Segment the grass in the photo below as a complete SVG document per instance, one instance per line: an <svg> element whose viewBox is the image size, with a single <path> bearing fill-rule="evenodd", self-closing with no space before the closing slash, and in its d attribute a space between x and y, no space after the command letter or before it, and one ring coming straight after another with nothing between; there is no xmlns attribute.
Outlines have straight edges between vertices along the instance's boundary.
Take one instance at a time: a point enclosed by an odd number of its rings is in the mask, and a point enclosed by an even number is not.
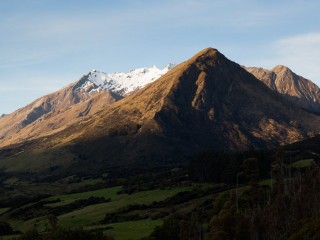
<svg viewBox="0 0 320 240"><path fill-rule="evenodd" d="M7 236L0 236L0 240L11 240L15 239L21 235L9 235Z"/></svg>
<svg viewBox="0 0 320 240"><path fill-rule="evenodd" d="M61 191L67 192L78 191L79 189L95 185L104 182L103 180L98 178L99 179L89 179L81 180L81 182L72 182L65 180L57 182L47 183L31 183L24 180L20 180L16 183L11 184L13 185L7 185L11 188L4 189L4 191L0 190L1 194L0 195L0 201L4 202L8 202L12 199L21 198L28 198L31 196L38 198L48 195L55 196L51 197L50 200L56 199L63 192ZM63 201L56 204L56 205L60 205L67 204L69 201ZM0 209L4 207L5 206L0 206ZM20 207L26 207L26 205ZM0 210L0 216L2 211ZM34 204L33 202L29 204ZM44 200L50 199L49 198L48 198Z"/></svg>
<svg viewBox="0 0 320 240"><path fill-rule="evenodd" d="M270 186L275 184L276 182L276 180L274 179L266 179L259 182L260 187L261 186Z"/></svg>
<svg viewBox="0 0 320 240"><path fill-rule="evenodd" d="M24 232L35 227L41 232L45 231L48 224L48 221L46 216L40 216L42 217L38 217L30 219L25 221L21 220L14 220L8 221L13 228L14 230L18 230L22 232Z"/></svg>
<svg viewBox="0 0 320 240"><path fill-rule="evenodd" d="M11 177L13 178L9 178L4 181L4 184L10 186L15 184L19 182L19 179L16 177Z"/></svg>
<svg viewBox="0 0 320 240"><path fill-rule="evenodd" d="M303 159L305 160L300 160L293 163L291 165L292 168L304 168L314 165L312 164L316 164L315 163L314 159Z"/></svg>
<svg viewBox="0 0 320 240"><path fill-rule="evenodd" d="M32 172L41 171L53 166L65 166L69 165L72 161L73 157L70 153L66 152L62 153L55 149L52 149L45 152L36 149L28 152L22 152L19 154L10 157L4 158L0 160L0 167L4 169L9 172L15 172L28 171Z"/></svg>
<svg viewBox="0 0 320 240"><path fill-rule="evenodd" d="M62 200L60 202L46 205L52 207L65 205L74 201L82 199L87 199L90 197L100 197L109 198L112 200L116 200L120 195L116 194L123 188L120 186L115 187L102 189L101 189L93 191L89 191L80 193L70 194L59 195L47 198L46 201L49 200L47 201L58 199Z"/></svg>
<svg viewBox="0 0 320 240"><path fill-rule="evenodd" d="M80 225L87 226L98 223L105 218L106 213L111 213L121 208L125 207L129 205L138 204L150 204L155 201L161 201L173 196L178 193L184 191L191 189L187 187L178 187L180 188L164 189L160 189L148 191L138 192L130 195L126 194L122 194L117 197L110 202L93 205L59 216L59 221L63 226L68 227L75 227Z"/></svg>
<svg viewBox="0 0 320 240"><path fill-rule="evenodd" d="M109 226L113 228L114 229L107 230L103 232L106 233L104 234L113 236L116 240L140 240L141 238L149 236L153 230L156 226L160 226L162 224L162 220L142 220L138 221L133 221L118 223L107 225Z"/></svg>
<svg viewBox="0 0 320 240"><path fill-rule="evenodd" d="M11 208L0 208L0 215L1 215L10 209Z"/></svg>
<svg viewBox="0 0 320 240"><path fill-rule="evenodd" d="M221 185L207 184L193 184L189 186L174 187L137 192L132 194L116 194L123 189L121 186L71 194L62 194L39 200L42 201L61 199L59 203L46 204L52 207L64 205L80 199L87 199L90 197L100 197L111 198L110 202L92 205L58 216L59 221L59 225L65 228L83 227L89 230L99 229L107 235L114 236L115 240L137 240L150 235L154 228L162 224L162 219L152 220L149 219L136 221L122 220L126 222L102 224L101 222L107 214L115 212L130 205L140 204L147 205L167 199L181 192L199 189L204 191L214 189ZM156 216L161 218L165 215L173 211L182 212L190 212L195 206L199 206L212 197L212 194L207 196L201 197L179 205L179 208L175 205L168 208L132 210L127 215L137 215L152 218ZM46 231L48 224L47 216L41 216L26 221L16 220L11 220L10 223L14 229L23 232L35 226L41 232ZM93 179L88 179L89 183Z"/></svg>
<svg viewBox="0 0 320 240"><path fill-rule="evenodd" d="M92 205L58 216L59 224L64 227L77 227L82 226L87 227L98 223L104 219L107 213L111 213L129 205L138 204L143 204L147 205L152 203L155 201L161 201L173 196L180 192L191 190L193 187L179 187L138 192L130 195L128 194L118 194L116 193L122 189L122 186L115 187L72 194L58 195L44 199L47 200L61 199L61 202L47 205L54 206L62 205L81 199L86 199L92 196L99 197L111 198L110 202ZM29 229L36 225L38 226L38 230L43 231L47 222L47 217L38 217L40 218L35 218L25 221L13 221L12 224L15 229L22 231Z"/></svg>

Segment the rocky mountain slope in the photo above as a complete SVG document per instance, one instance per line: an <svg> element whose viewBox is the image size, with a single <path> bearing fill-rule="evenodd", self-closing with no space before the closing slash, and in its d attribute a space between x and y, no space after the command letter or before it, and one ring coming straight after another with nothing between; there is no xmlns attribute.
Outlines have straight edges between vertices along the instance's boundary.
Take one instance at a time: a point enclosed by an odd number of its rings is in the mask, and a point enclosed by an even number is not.
<svg viewBox="0 0 320 240"><path fill-rule="evenodd" d="M0 117L0 147L20 142L50 135L55 132L60 131L69 125L80 120L85 116L90 116L116 101L136 90L155 80L170 70L174 65L170 64L162 69L155 67L135 69L127 73L116 73L108 74L94 70L86 75L76 82L56 92L40 98L25 107L18 110L11 114Z"/></svg>
<svg viewBox="0 0 320 240"><path fill-rule="evenodd" d="M141 163L145 166L149 163L167 163L185 160L188 156L203 150L244 151L250 149L266 149L298 141L319 133L320 129L320 117L310 114L291 103L250 74L239 65L229 60L215 49L209 48L200 52L187 61L182 63L151 84L97 112L48 137L22 144L14 149L14 153L20 152L12 162L31 155L33 163L45 159L48 166L53 164L58 169L68 162L69 172L81 168L88 172L88 167L98 169L118 165L122 166ZM0 164L10 170L10 165L7 156L13 155L10 149L3 149ZM63 155L63 164L58 157Z"/></svg>
<svg viewBox="0 0 320 240"><path fill-rule="evenodd" d="M320 89L317 85L310 81L298 75L293 72L288 68L284 66L279 65L270 70L265 69L261 68L251 67L246 67L245 69L267 85L271 89L276 91L283 95L284 97L293 103L309 111L314 112L320 113Z"/></svg>

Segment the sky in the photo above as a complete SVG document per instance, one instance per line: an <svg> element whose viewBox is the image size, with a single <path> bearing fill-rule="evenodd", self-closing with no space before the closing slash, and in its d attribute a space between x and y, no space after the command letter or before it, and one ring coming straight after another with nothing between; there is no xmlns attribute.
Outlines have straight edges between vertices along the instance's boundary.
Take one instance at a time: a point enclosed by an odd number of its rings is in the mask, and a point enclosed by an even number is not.
<svg viewBox="0 0 320 240"><path fill-rule="evenodd" d="M216 48L228 58L244 66L257 66L270 69L277 65L286 65L295 72L320 85L320 19L319 15L320 1L314 0L114 0L0 0L0 113L10 113L44 95L55 91L79 79L83 75L94 69L106 72L126 72L135 68L155 65L161 68L170 63L181 63L206 47Z"/></svg>

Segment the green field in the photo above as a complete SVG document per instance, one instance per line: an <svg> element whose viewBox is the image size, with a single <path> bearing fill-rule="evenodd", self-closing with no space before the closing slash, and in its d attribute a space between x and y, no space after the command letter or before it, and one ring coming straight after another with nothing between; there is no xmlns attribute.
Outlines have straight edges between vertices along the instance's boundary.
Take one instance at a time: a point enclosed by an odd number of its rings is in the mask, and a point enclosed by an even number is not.
<svg viewBox="0 0 320 240"><path fill-rule="evenodd" d="M180 188L164 189L159 189L155 190L138 192L130 195L126 194L120 194L110 202L93 205L59 216L59 222L64 226L68 227L72 227L81 225L88 226L92 224L96 224L100 221L103 220L106 214L114 212L119 209L125 207L129 205L138 204L150 204L155 201L161 201L173 196L178 193L184 191L191 190L190 187L178 187Z"/></svg>
<svg viewBox="0 0 320 240"><path fill-rule="evenodd" d="M87 199L90 197L100 197L111 198L110 202L91 205L58 216L59 221L59 225L65 228L82 226L89 229L103 227L112 227L112 229L106 231L107 234L114 235L116 240L127 239L139 239L144 236L147 236L154 228L162 223L162 219L152 220L148 220L128 221L111 224L101 225L101 222L105 217L107 213L112 213L118 210L134 204L147 205L164 200L173 196L181 192L190 191L195 188L191 186L181 187L177 187L137 192L132 194L117 194L122 188L122 186L118 186L109 188L72 194L68 194L53 196L40 201L46 201L60 199L61 201L57 203L47 204L45 206L55 207L65 205L81 199ZM35 226L40 231L45 231L49 225L46 216L42 216L23 221L19 220L15 221L10 221L14 228L23 232ZM136 213L144 214L144 210L133 212L131 213ZM0 210L5 211L5 209Z"/></svg>
<svg viewBox="0 0 320 240"><path fill-rule="evenodd" d="M0 208L0 215L4 213L10 209L8 208Z"/></svg>
<svg viewBox="0 0 320 240"><path fill-rule="evenodd" d="M116 193L122 189L121 185L116 187L108 188L96 190L94 191L89 191L80 193L70 194L60 195L54 196L43 200L47 201L59 199L62 201L56 203L48 204L46 205L53 207L68 204L77 200L83 199L87 199L90 197L99 197L110 198L111 200L115 200L121 196Z"/></svg>
<svg viewBox="0 0 320 240"><path fill-rule="evenodd" d="M8 178L6 184L13 189L7 192L7 199L17 193L22 193L22 197L31 195L38 196L46 194L51 197L45 197L30 201L10 211L6 208L0 208L0 219L9 223L15 231L25 232L35 227L40 233L49 232L51 228L48 218L52 214L58 217L58 225L63 228L77 228L82 227L86 230L101 230L107 235L113 236L117 240L137 240L147 236L169 216L174 212L178 214L186 214L191 212L197 207L202 206L204 202L210 201L216 194L211 191L217 189L224 188L225 184L179 182L179 184L170 184L163 186L162 182L152 182L152 186L144 182L132 186L142 186L141 189L152 189L150 190L140 190L129 187L119 186L104 188L105 181L101 176L97 178L88 178L71 175L57 181L50 183L30 183L18 177L14 177ZM108 201L103 201L99 203L91 199L92 197L97 198L104 198ZM132 194L125 193L133 189L135 190ZM12 239L12 236L7 236L6 239ZM86 190L88 189L98 189L96 190ZM61 193L69 192L65 194Z"/></svg>
<svg viewBox="0 0 320 240"><path fill-rule="evenodd" d="M42 217L33 218L29 220L25 221L12 221L11 224L14 228L22 232L24 232L34 227L35 227L41 232L45 231L48 224L47 218L46 216L42 216Z"/></svg>
<svg viewBox="0 0 320 240"><path fill-rule="evenodd" d="M276 180L274 179L266 179L259 182L260 187L261 186L270 186L276 183Z"/></svg>
<svg viewBox="0 0 320 240"><path fill-rule="evenodd" d="M112 236L117 240L139 240L144 237L148 236L153 230L156 226L160 226L163 222L162 220L153 220L148 219L144 220L132 221L117 223L102 225L98 225L86 228L88 229L86 230L101 230L107 235ZM108 230L104 230L107 229L108 227Z"/></svg>
<svg viewBox="0 0 320 240"><path fill-rule="evenodd" d="M304 168L314 165L312 164L316 164L315 163L314 159L303 159L305 160L300 160L295 162L291 164L291 167L296 168Z"/></svg>
<svg viewBox="0 0 320 240"><path fill-rule="evenodd" d="M117 240L139 240L143 237L147 237L153 230L156 226L160 226L162 224L162 220L142 220L138 221L134 221L111 224L109 226L113 227L113 229L105 231L104 233L108 235L115 236L113 237Z"/></svg>

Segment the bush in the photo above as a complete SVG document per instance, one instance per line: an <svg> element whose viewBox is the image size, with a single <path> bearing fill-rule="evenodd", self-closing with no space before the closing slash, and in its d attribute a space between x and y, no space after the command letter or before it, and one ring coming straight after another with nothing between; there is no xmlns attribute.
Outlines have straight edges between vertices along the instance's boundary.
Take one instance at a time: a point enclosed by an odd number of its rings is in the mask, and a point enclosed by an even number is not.
<svg viewBox="0 0 320 240"><path fill-rule="evenodd" d="M0 221L0 236L9 235L14 233L12 227L7 223L8 222Z"/></svg>

